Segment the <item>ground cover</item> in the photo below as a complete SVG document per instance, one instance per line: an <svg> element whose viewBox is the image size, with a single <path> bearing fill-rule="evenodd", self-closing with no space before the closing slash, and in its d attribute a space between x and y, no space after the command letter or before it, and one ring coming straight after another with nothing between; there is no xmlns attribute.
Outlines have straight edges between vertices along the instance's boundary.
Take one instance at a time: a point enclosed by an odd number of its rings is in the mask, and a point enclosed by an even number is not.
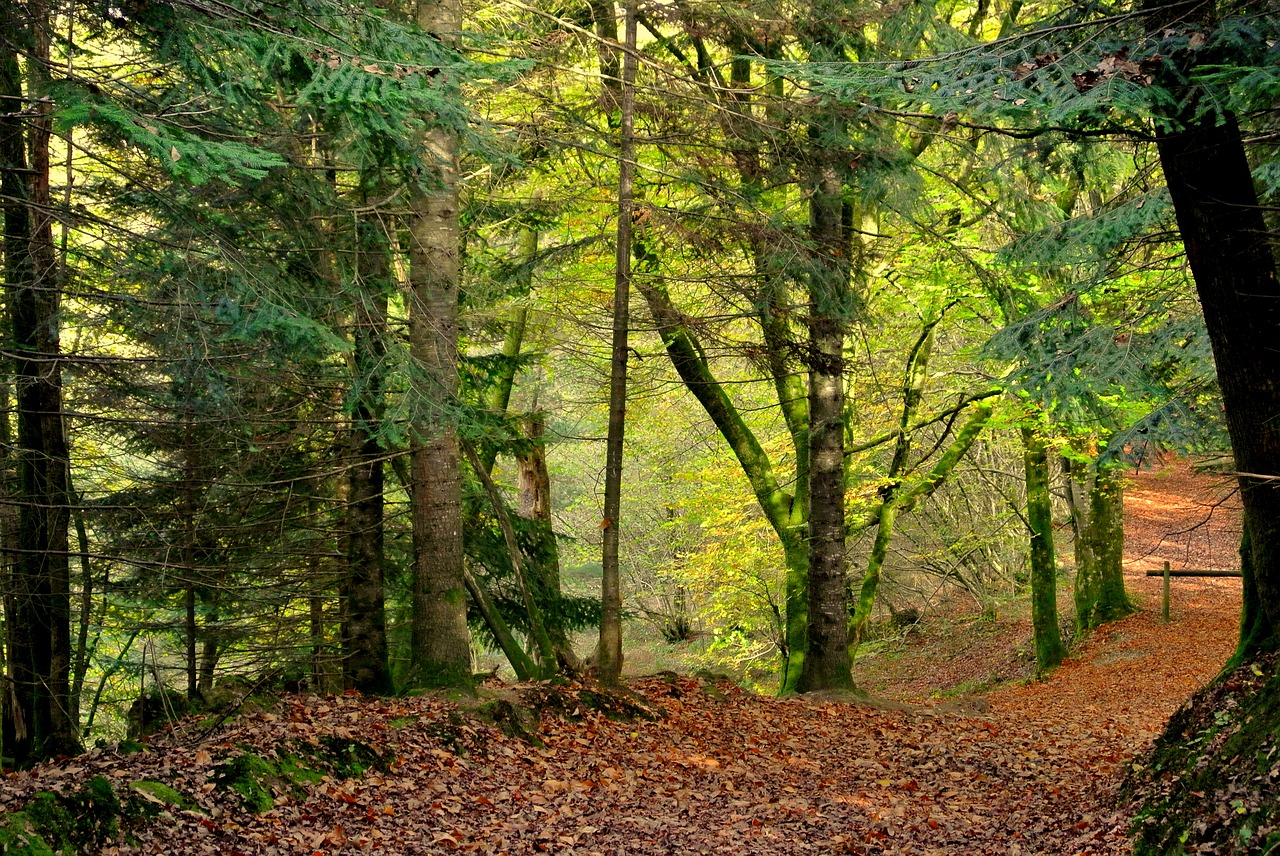
<svg viewBox="0 0 1280 856"><path fill-rule="evenodd" d="M65 842L91 852L186 854L487 853L632 854L717 853L1108 854L1128 852L1131 808L1115 796L1127 763L1146 748L1186 697L1214 676L1232 649L1239 602L1238 580L1177 579L1170 623L1159 618L1159 581L1144 574L1172 556L1176 567L1233 567L1232 514L1222 483L1181 468L1139 476L1128 502L1130 586L1144 610L1093 634L1045 681L1014 680L1026 631L1015 618L962 635L925 630L911 652L893 660L901 680L885 671L875 705L838 697L774 699L751 695L723 680L666 673L630 681L631 696L609 696L590 686L485 684L478 699L284 696L275 709L244 715L212 729L188 719L131 755L110 748L6 778L0 791L0 841L8 852L38 852L32 811L12 813L42 790L45 814L57 818L79 806L106 804L104 782L116 796L120 816L65 830Z"/></svg>

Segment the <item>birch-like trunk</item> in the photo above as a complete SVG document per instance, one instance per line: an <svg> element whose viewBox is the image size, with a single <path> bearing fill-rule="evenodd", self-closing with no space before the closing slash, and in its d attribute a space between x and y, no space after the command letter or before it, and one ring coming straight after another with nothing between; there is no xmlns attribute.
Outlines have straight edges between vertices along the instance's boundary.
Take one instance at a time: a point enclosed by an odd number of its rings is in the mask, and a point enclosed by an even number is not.
<svg viewBox="0 0 1280 856"><path fill-rule="evenodd" d="M620 678L622 666L621 597L619 563L621 486L623 462L628 350L629 307L631 274L632 202L635 153L634 134L634 84L637 66L635 52L637 26L635 0L628 0L626 7L625 38L626 51L622 63L618 205L618 220L615 253L615 285L612 328L609 413L606 457L604 506L602 516L602 610L597 659L599 679L605 683L616 683Z"/></svg>

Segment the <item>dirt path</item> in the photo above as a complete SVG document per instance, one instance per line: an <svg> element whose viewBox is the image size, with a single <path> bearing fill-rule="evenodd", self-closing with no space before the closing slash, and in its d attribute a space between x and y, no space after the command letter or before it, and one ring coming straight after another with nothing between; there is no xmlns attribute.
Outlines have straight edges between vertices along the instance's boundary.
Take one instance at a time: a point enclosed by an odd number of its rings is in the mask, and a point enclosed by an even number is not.
<svg viewBox="0 0 1280 856"><path fill-rule="evenodd" d="M505 687L503 694L547 707L534 745L467 717L441 698L288 697L280 711L246 716L203 740L181 731L155 739L146 753L124 756L102 749L66 765L27 772L0 787L0 804L47 787L70 789L94 773L124 789L138 779L159 779L200 802L201 812L173 810L168 821L105 853L206 854L471 853L498 854L913 854L1121 854L1127 852L1127 819L1114 808L1112 795L1124 764L1147 745L1172 710L1215 671L1232 649L1240 590L1236 580L1177 580L1171 624L1159 619L1159 581L1141 574L1173 555L1192 565L1231 566L1233 545L1228 513L1211 532L1188 526L1217 495L1205 481L1176 471L1140 477L1130 497L1131 583L1145 610L1098 633L1046 681L1001 689L984 698L934 699L926 706L868 706L812 697L778 700L750 695L731 685L672 675L638 680L632 687L664 716L654 721L611 719L592 709L587 688ZM268 759L335 740L368 740L392 762L381 772L278 786L273 808L255 815L216 783L231 758L249 751ZM1186 529L1183 543L1166 535Z"/></svg>

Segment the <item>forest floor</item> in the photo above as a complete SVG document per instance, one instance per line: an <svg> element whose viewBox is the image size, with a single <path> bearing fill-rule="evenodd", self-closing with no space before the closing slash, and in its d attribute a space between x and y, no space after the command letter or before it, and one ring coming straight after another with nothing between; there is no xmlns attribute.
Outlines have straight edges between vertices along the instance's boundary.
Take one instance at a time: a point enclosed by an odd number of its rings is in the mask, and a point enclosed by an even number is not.
<svg viewBox="0 0 1280 856"><path fill-rule="evenodd" d="M1239 606L1239 580L1175 578L1171 623L1160 621L1160 580L1143 574L1168 559L1175 567L1234 568L1237 521L1224 480L1177 468L1138 476L1127 500L1128 584L1143 610L1092 635L1046 680L996 683L1021 668L1027 632L1015 619L922 626L902 653L859 675L884 701L870 705L833 697L774 699L751 695L726 682L667 674L632 681L631 714L652 711L656 718L612 718L598 709L612 704L587 687L489 684L482 691L489 723L472 715L477 703L426 696L377 701L356 696L286 696L276 709L243 715L206 734L190 721L128 756L109 749L7 778L0 788L0 811L17 806L38 789L70 791L97 774L125 793L138 780L161 780L190 803L149 792L164 822L135 827L130 844L118 835L96 852L184 854L333 854L371 850L388 853L726 854L857 853L948 854L1126 854L1129 810L1114 797L1122 772L1191 692L1212 678L1232 650ZM258 780L270 793L253 814L233 787L255 764L235 763L236 756L261 759ZM332 755L324 776L299 774L324 746ZM365 773L331 760L364 758ZM541 719L519 719L520 709L542 711Z"/></svg>

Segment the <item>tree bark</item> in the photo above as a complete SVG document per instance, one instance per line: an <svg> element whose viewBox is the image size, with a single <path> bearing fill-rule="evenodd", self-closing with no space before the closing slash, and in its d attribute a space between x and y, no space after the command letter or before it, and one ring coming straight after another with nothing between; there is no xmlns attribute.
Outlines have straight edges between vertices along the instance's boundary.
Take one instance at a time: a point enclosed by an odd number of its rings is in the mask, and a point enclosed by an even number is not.
<svg viewBox="0 0 1280 856"><path fill-rule="evenodd" d="M1178 129L1158 132L1158 150L1211 341L1241 492L1247 559L1244 591L1246 616L1237 656L1245 658L1278 648L1276 629L1280 627L1280 419L1280 363L1274 353L1280 338L1280 281L1236 119L1228 115L1215 122L1214 116L1184 120Z"/></svg>
<svg viewBox="0 0 1280 856"><path fill-rule="evenodd" d="M381 695L392 693L393 685L389 664L385 614L384 501L385 486L384 451L380 440L384 410L386 317L388 305L386 282L386 247L368 235L358 235L358 292L355 297L352 368L355 396L351 432L353 451L348 475L347 539L347 619L343 641L343 670L345 686L366 694Z"/></svg>
<svg viewBox="0 0 1280 856"><path fill-rule="evenodd" d="M1038 672L1048 671L1061 663L1065 655L1058 619L1056 586L1057 570L1054 546L1047 443L1033 428L1023 427L1021 433L1024 446L1024 467L1027 498L1027 524L1030 534L1030 577L1032 620Z"/></svg>
<svg viewBox="0 0 1280 856"><path fill-rule="evenodd" d="M840 165L846 154L832 142L846 135L842 118L823 111L810 124L809 238L812 245L808 266L809 421L808 444L809 477L808 528L809 549L807 646L798 688L801 692L853 687L848 642L848 621L845 566L844 351L845 329L853 314L855 301L850 282L851 207L845 200ZM819 18L810 24L819 34L810 48L810 60L818 63L844 60L827 22ZM821 4L815 4L813 15L822 15Z"/></svg>
<svg viewBox="0 0 1280 856"><path fill-rule="evenodd" d="M1123 573L1123 480L1118 466L1110 465L1073 463L1064 458L1068 487L1068 496L1075 536L1076 577L1073 593L1078 629L1087 631L1132 613L1135 609L1125 591Z"/></svg>
<svg viewBox="0 0 1280 856"><path fill-rule="evenodd" d="M619 561L621 496L625 424L632 239L632 201L635 152L634 133L634 85L636 73L636 0L628 0L626 5L625 38L626 52L622 60L618 201L618 218L615 253L615 287L613 304L609 412L602 520L602 613L597 655L598 678L605 684L618 683L622 667L621 594Z"/></svg>
<svg viewBox="0 0 1280 856"><path fill-rule="evenodd" d="M433 180L425 187L416 185L410 197L410 317L411 353L420 372L421 385L412 432L412 517L414 552L410 682L422 685L455 685L469 683L471 672L470 634L466 621L466 595L463 568L461 455L455 422L459 387L458 358L460 263L458 140L454 132L436 127L425 134L424 157ZM463 22L459 0L419 0L415 20L422 31L446 44L455 44ZM451 85L451 97L462 97L455 84Z"/></svg>
<svg viewBox="0 0 1280 856"><path fill-rule="evenodd" d="M853 687L848 649L845 571L844 378L844 299L848 291L848 273L839 253L844 233L840 181L833 168L825 164L819 171L811 205L811 228L819 256L813 263L809 309L810 380L809 385L809 550L807 647L799 686L800 692Z"/></svg>
<svg viewBox="0 0 1280 856"><path fill-rule="evenodd" d="M24 98L21 73L13 42L21 38L30 41L33 82L41 79L40 65L48 59L48 10L42 2L31 2L25 22L11 5L0 16L7 38L0 46L0 93L6 113L17 114L26 103L34 104L26 116L0 117L0 191L6 199L3 242L7 297L13 340L19 476L17 554L11 582L8 662L10 683L5 716L6 751L20 764L79 751L78 730L70 700L71 635L68 548L68 453L63 422L59 330L60 288L53 243L49 183L50 104Z"/></svg>

